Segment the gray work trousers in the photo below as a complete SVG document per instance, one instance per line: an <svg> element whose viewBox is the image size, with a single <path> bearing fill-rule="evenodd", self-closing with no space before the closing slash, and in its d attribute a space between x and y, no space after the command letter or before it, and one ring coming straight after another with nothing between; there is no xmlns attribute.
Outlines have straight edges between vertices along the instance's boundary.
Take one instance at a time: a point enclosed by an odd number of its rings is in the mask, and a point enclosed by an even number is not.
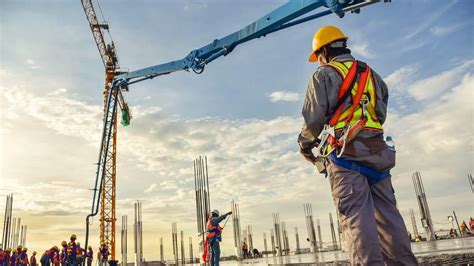
<svg viewBox="0 0 474 266"><path fill-rule="evenodd" d="M369 187L367 178L358 172L350 170L329 162L327 169L330 181L332 194L340 220L349 253L351 265L417 265L417 261L412 252L405 223L396 206L396 200L390 176ZM382 151L382 158L379 154L372 154L374 161L382 160L386 151ZM371 155L367 152L364 156L370 159ZM363 145L361 142L356 145Z"/></svg>

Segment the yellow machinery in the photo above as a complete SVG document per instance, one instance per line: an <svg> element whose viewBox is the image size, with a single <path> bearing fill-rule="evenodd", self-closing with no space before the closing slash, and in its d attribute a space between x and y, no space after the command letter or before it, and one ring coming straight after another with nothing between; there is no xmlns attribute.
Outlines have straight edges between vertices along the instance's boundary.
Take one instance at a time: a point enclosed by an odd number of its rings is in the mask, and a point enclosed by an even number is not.
<svg viewBox="0 0 474 266"><path fill-rule="evenodd" d="M111 260L115 260L115 232L116 214L115 210L116 204L116 163L117 141L117 112L114 112L113 126L107 129L114 132L103 132L103 135L111 134L110 141L106 138L102 138L101 149L107 152L101 153L99 160L104 160L103 181L100 185L100 242L106 244L111 252ZM91 0L81 0L82 5L99 52L105 68L105 87L103 92L104 98L104 120L107 115L107 101L110 91L110 87L115 76L121 73L114 43L109 32L109 25L105 22L99 23L93 4ZM131 118L128 107L122 95L122 90L114 90L112 97L117 100L122 111L122 125L128 125ZM99 207L93 200L92 212ZM108 42L105 41L104 36L106 32L108 35ZM94 191L94 198L96 198L97 191Z"/></svg>

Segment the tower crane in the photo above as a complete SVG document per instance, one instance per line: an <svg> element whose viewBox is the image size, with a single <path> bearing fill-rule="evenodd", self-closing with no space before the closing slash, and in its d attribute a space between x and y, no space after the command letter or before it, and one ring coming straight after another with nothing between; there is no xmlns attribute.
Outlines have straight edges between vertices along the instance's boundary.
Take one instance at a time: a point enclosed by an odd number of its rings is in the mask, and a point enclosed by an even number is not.
<svg viewBox="0 0 474 266"><path fill-rule="evenodd" d="M203 72L207 64L220 57L225 56L232 52L238 45L296 25L334 13L342 18L348 12L359 13L360 8L382 1L378 0L291 0L245 27L222 38L217 39L202 47L192 51L182 59L133 71L121 73L118 69L118 62L113 44L105 45L102 34L104 30L108 30L108 25L98 23L92 4L90 0L80 0L83 6L106 69L106 82L104 96L104 108L103 127L91 213L86 218L86 246L88 245L89 227L89 219L98 214L99 204L101 208L101 241L105 240L111 246L113 259L115 254L115 232L104 230L102 224L111 226L110 230L115 230L115 176L117 113L117 108L121 108L125 123L127 125L130 119L128 108L122 96L122 91L128 91L129 85L149 79L179 71L192 71L198 74ZM112 212L110 216L104 214L108 211ZM106 238L106 232L110 234L111 238ZM313 14L308 14L316 10L320 11ZM382 0L387 2L391 0Z"/></svg>
<svg viewBox="0 0 474 266"><path fill-rule="evenodd" d="M103 93L104 99L104 117L113 116L113 122L106 128L102 131L101 151L97 168L97 173L101 172L101 181L99 191L99 195L97 195L97 182L94 191L94 198L92 208L92 214L100 204L100 242L106 244L111 252L111 259L115 261L115 229L116 215L115 211L116 193L116 166L117 144L117 112L108 108L107 103L109 98L118 103L119 107L122 111L122 125L128 125L131 118L128 106L122 94L122 90L112 89L111 86L115 77L119 74L124 73L120 71L119 62L114 43L109 32L109 25L105 22L99 22L93 5L92 0L81 0L82 5L100 55L105 68L105 84ZM109 36L108 41L104 38L106 32ZM109 139L103 136L111 136ZM95 197L101 199L96 201Z"/></svg>

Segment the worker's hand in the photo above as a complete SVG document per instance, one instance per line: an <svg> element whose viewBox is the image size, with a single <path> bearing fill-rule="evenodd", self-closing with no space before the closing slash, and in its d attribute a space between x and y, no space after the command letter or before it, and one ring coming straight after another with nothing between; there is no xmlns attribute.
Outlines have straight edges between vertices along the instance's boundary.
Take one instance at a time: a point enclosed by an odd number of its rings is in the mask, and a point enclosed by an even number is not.
<svg viewBox="0 0 474 266"><path fill-rule="evenodd" d="M312 163L313 164L315 164L316 160L316 158L313 153L312 150L313 147L309 146L311 147L304 148L300 148L300 152L306 160Z"/></svg>

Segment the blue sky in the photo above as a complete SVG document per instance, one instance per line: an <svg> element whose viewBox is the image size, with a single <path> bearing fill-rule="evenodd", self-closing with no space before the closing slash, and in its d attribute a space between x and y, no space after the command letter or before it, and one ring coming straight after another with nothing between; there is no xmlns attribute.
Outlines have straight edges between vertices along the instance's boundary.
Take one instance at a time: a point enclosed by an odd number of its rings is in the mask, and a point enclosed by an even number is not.
<svg viewBox="0 0 474 266"><path fill-rule="evenodd" d="M416 1L401 0L366 7L358 15L349 14L342 20L333 15L297 26L242 45L229 55L212 62L200 76L183 71L133 85L126 96L134 114L131 126L119 128L118 188L120 215L127 214L131 217L134 199L144 199L145 229L150 237L144 240L152 242L155 235L169 236L170 222L175 221L192 236L194 227L192 160L200 155L209 155L212 190L218 208L228 209L231 196L240 201L244 225L251 222L257 234L269 231L272 212L278 211L288 227L299 226L304 233L302 202L311 202L325 226L328 212L334 211L326 179L316 175L297 153L296 136L301 126L300 112L308 78L318 65L307 63L313 34L318 27L329 24L338 26L350 37L349 45L356 57L369 63L386 81L390 89L390 111L386 126L388 133L394 136L398 150L398 166L394 170L394 183L402 213L408 225L408 208L416 206L410 175L418 169L426 179L425 186L435 207L432 213L442 229L445 217L455 205L459 214L467 218L474 210L465 203L472 199L465 175L473 170L473 127L473 2L468 0L450 1ZM92 185L99 142L103 79L103 66L79 1L1 1L0 6L0 77L2 122L1 147L1 204L6 193L17 193L17 212L29 225L33 248L50 245L46 231L66 235L73 230L83 232L83 219L90 202L88 188ZM190 51L239 29L280 5L283 1L165 1L100 1L118 50L121 66L133 70L182 58ZM61 191L63 187L74 188L74 192L59 192L55 195L44 195L43 191ZM81 203L65 203L61 199L72 195ZM230 232L224 250L231 253ZM447 188L458 195L456 199L444 193ZM157 257L155 250L145 250L152 259ZM40 214L44 215L43 219L34 218ZM68 222L66 227L57 220Z"/></svg>

